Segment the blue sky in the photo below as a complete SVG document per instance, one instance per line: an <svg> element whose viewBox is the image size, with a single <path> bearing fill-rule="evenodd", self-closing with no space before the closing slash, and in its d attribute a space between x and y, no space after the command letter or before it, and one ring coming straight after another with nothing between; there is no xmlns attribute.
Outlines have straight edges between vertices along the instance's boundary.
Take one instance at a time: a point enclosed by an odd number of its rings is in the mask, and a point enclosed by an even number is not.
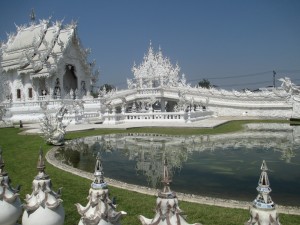
<svg viewBox="0 0 300 225"><path fill-rule="evenodd" d="M126 78L133 78L131 69L134 62L140 64L151 40L153 48L157 51L160 45L164 55L168 57L173 64L178 63L187 80L194 84L203 79L207 79L213 84L226 89L256 88L272 85L273 73L275 69L277 78L287 76L291 77L294 83L300 84L300 1L296 0L157 0L97 0L74 1L44 0L31 0L26 1L12 0L1 2L0 17L0 40L7 41L6 33L16 32L15 25L28 23L30 11L33 7L39 20L51 16L53 21L64 19L64 23L69 23L72 19L79 22L78 32L84 47L93 49L89 60L96 59L101 72L100 84L109 83L121 88L126 88Z"/></svg>

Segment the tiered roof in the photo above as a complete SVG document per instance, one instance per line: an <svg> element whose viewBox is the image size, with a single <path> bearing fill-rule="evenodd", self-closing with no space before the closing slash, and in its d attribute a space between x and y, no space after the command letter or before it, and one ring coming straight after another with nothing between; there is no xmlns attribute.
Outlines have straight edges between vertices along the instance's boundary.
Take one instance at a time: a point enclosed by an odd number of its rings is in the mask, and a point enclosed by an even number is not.
<svg viewBox="0 0 300 225"><path fill-rule="evenodd" d="M166 86L177 86L181 81L179 77L180 68L177 63L174 67L168 58L163 56L161 49L156 53L153 50L151 43L148 52L144 57L143 61L139 66L134 65L132 69L134 76L134 81L128 80L129 86L133 85L131 84L137 85L138 88L147 87L152 87L161 86L159 87Z"/></svg>
<svg viewBox="0 0 300 225"><path fill-rule="evenodd" d="M84 50L81 46L80 41L76 33L77 24L73 22L69 25L63 26L61 20L54 23L50 23L50 20L40 20L39 23L31 23L27 26L17 26L17 35L9 35L7 43L3 44L0 51L2 56L0 61L0 65L3 71L6 72L10 70L17 70L19 74L30 73L32 77L49 77L57 70L57 66L63 55L69 47L70 43L74 43L80 53L79 58L89 75L91 72L90 63L87 63L87 55L89 54L89 50Z"/></svg>

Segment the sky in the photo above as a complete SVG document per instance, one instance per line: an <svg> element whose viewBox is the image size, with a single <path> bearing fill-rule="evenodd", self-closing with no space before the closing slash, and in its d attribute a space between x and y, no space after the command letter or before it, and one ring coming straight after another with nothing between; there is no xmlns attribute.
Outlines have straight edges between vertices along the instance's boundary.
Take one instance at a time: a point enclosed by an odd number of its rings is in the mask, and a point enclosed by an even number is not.
<svg viewBox="0 0 300 225"><path fill-rule="evenodd" d="M0 40L7 42L7 33L16 32L15 24L20 25L29 23L29 15L33 7L37 19L47 19L51 16L53 21L64 19L64 24L68 24L73 20L78 22L78 33L84 48L91 48L90 61L95 59L100 71L99 85L107 83L122 89L127 87L126 78L134 78L131 69L134 63L138 65L143 62L143 56L148 52L150 40L155 51L161 48L164 56L168 57L173 65L177 63L181 69L180 74L184 73L188 82L194 85L205 78L212 84L228 90L254 89L273 85L273 71L276 71L275 80L287 76L291 78L293 83L300 84L300 0L294 0L150 0L74 0L70 1L52 0L29 0L25 1L15 0L1 1L0 16ZM276 81L276 86L280 85L280 81Z"/></svg>

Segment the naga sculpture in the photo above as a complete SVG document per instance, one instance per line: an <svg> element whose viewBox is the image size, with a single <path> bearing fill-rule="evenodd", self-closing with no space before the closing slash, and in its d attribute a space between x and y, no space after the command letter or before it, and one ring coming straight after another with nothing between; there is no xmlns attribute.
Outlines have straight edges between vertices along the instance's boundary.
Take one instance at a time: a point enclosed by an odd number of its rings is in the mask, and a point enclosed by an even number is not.
<svg viewBox="0 0 300 225"><path fill-rule="evenodd" d="M63 124L63 120L64 114L68 111L64 104L58 111L55 115L54 119L50 114L46 113L44 117L41 121L41 130L43 134L42 136L48 144L59 145L63 145L64 143L64 137L66 133L66 125Z"/></svg>
<svg viewBox="0 0 300 225"><path fill-rule="evenodd" d="M285 91L291 95L295 95L300 94L300 89L293 83L292 83L290 78L286 77L285 78L281 78L278 80L282 82L281 86Z"/></svg>

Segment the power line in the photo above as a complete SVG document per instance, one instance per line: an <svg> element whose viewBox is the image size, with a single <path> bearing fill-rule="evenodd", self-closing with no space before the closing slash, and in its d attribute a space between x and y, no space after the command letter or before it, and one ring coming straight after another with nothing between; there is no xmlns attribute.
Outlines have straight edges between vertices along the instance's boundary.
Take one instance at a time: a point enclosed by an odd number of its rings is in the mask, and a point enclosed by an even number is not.
<svg viewBox="0 0 300 225"><path fill-rule="evenodd" d="M243 77L250 77L257 76L265 74L271 73L274 71L267 71L263 72L249 74L241 75L228 76L220 77L214 77L208 79L229 79Z"/></svg>
<svg viewBox="0 0 300 225"><path fill-rule="evenodd" d="M259 85L257 84L261 85L266 84L270 84L270 83L269 79L268 81L255 82L249 83L234 84L220 85L218 86L223 87L235 87L240 86L255 85Z"/></svg>
<svg viewBox="0 0 300 225"><path fill-rule="evenodd" d="M266 74L273 74L273 70L269 70L271 71L266 71L248 74L239 75L227 76L215 76L211 78L208 78L208 80L218 80L229 79L238 78L249 77L253 77ZM256 85L261 84L259 85L267 84L271 84L271 79L267 81L262 81L258 82L246 83L234 84L218 85L221 87L235 87L239 86ZM291 70L283 69L278 69L280 70L275 70L277 74L280 73L296 73L300 72L300 69ZM115 83L111 84L114 85L116 87L123 87L127 85L127 82L117 82L119 83ZM186 81L188 82L199 81L199 79L190 79ZM292 81L299 81L300 79L298 78L296 79L292 79Z"/></svg>
<svg viewBox="0 0 300 225"><path fill-rule="evenodd" d="M220 79L218 80L227 79L239 78L246 77L252 77L267 74L273 74L274 69L269 71L266 71L255 73L239 75L225 76L205 76L204 79L215 80ZM290 70L285 70L279 69L281 70L275 70L277 74L278 73L295 73L300 72L300 69ZM197 81L200 79L191 79L187 81L190 82ZM210 78L205 78L208 77Z"/></svg>

